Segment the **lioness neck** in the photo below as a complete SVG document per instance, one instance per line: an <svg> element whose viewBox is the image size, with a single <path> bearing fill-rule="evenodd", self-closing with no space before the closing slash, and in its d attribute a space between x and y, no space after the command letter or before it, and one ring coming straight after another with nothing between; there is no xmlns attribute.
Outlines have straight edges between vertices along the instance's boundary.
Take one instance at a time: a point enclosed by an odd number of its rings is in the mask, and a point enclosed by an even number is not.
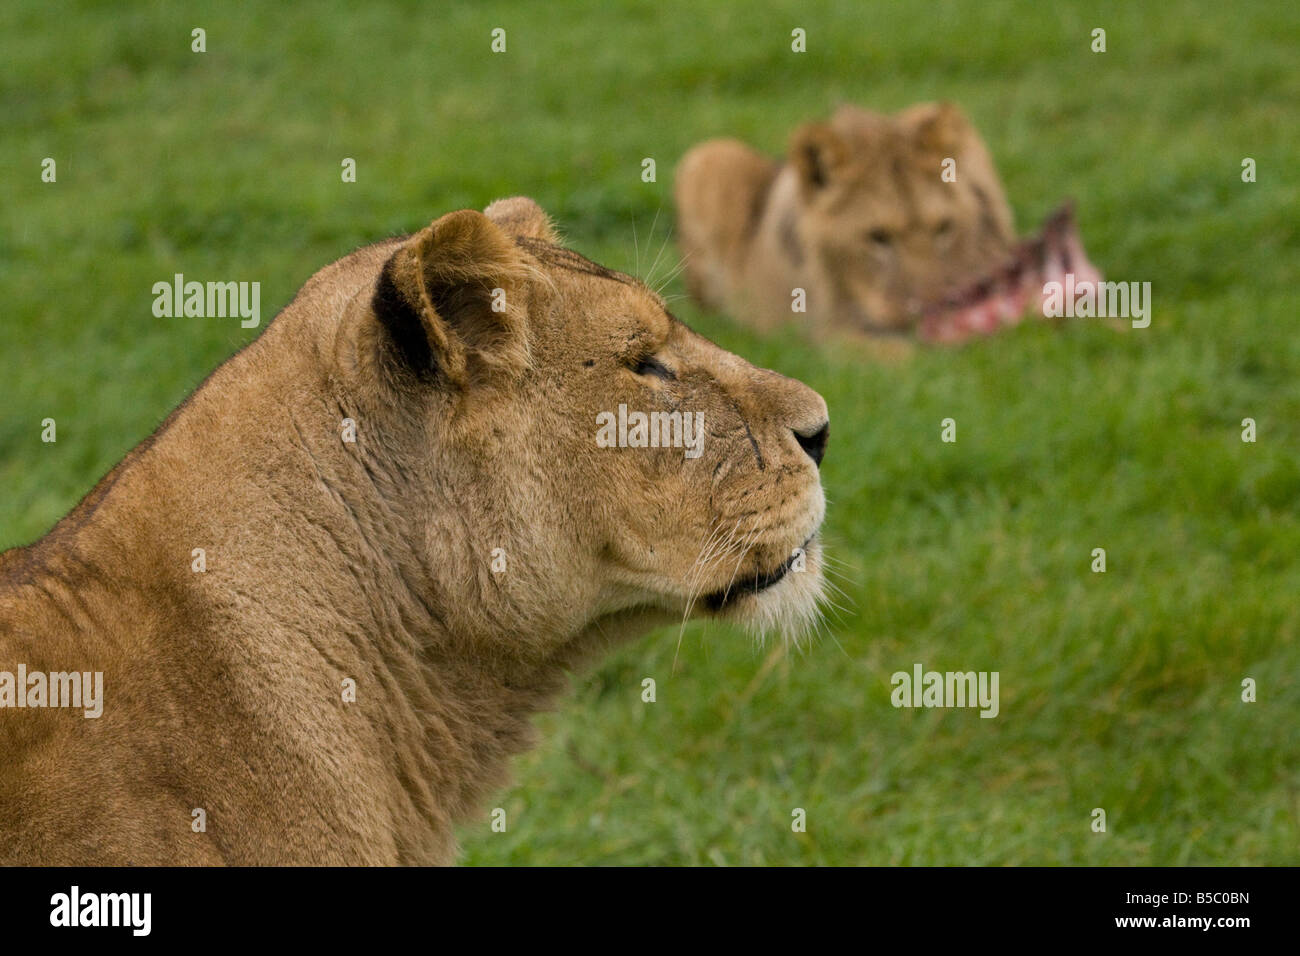
<svg viewBox="0 0 1300 956"><path fill-rule="evenodd" d="M385 453L396 441L375 432L416 426L383 418L375 396L350 394L314 356L312 341L271 344L292 331L276 325L224 366L41 542L0 562L0 603L9 622L0 666L103 671L106 691L102 718L46 712L21 735L24 755L0 774L0 831L19 861L26 850L44 862L449 863L456 853L451 822L469 815L486 792L504 782L507 758L532 740L529 718L562 688L562 661L506 659L475 653L483 636L461 630L448 580L457 567L431 567L419 544L430 531L443 537L443 555L473 553L454 519L430 527L404 506L412 462ZM81 839L74 810L29 805L19 796L21 777L54 755L79 782L94 781L99 831ZM143 794L161 837L133 830ZM302 355L301 366L266 375L266 356ZM341 434L347 417L363 422L362 437L352 447ZM204 810L206 830L190 830L195 810Z"/></svg>

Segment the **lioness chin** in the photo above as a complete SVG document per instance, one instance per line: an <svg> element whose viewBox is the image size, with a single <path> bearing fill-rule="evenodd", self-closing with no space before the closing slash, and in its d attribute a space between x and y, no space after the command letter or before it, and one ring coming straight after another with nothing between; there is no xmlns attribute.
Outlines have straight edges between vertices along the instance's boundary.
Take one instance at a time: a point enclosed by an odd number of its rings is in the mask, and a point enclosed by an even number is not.
<svg viewBox="0 0 1300 956"><path fill-rule="evenodd" d="M820 463L829 430L825 402L806 385L752 366L687 329L640 281L606 269L559 245L545 214L529 199L516 198L444 216L416 235L370 245L317 272L260 337L230 359L38 543L0 554L0 860L13 864L392 864L453 862L453 826L504 780L508 757L531 743L530 716L562 691L566 672L615 643L692 614L712 614L766 628L796 628L814 616L822 588ZM670 442L598 442L598 423L621 410L703 415L700 439L687 453ZM54 704L55 678L37 692L33 675L103 674L99 717Z"/></svg>

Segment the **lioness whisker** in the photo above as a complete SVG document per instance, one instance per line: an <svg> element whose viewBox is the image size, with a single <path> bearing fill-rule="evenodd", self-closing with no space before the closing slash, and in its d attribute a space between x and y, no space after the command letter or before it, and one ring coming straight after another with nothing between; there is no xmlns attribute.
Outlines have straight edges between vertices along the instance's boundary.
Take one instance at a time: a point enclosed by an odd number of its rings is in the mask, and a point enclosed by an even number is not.
<svg viewBox="0 0 1300 956"><path fill-rule="evenodd" d="M654 288L654 292L662 298L662 293L664 289L682 273L686 266L686 256L681 256L677 263Z"/></svg>
<svg viewBox="0 0 1300 956"><path fill-rule="evenodd" d="M667 247L670 235L666 232L660 247L659 251L650 267L647 277L643 280L647 287L653 287L653 278L658 265L663 254Z"/></svg>
<svg viewBox="0 0 1300 956"><path fill-rule="evenodd" d="M647 235L647 242L649 243L652 239L653 235L662 206L660 206L656 211L654 218L652 219L652 223ZM638 254L637 277L643 281L645 281L640 274L639 257L639 252Z"/></svg>
<svg viewBox="0 0 1300 956"><path fill-rule="evenodd" d="M712 552L716 545L722 526L715 520L687 576L687 599L679 631L673 662L674 671L686 625L702 587L703 570L712 559Z"/></svg>

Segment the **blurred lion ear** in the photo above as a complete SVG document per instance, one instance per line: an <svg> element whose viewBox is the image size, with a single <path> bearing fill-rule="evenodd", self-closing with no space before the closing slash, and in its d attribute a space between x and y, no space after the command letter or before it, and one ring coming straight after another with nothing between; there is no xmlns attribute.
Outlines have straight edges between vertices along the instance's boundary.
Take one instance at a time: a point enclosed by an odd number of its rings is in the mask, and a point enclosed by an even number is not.
<svg viewBox="0 0 1300 956"><path fill-rule="evenodd" d="M929 153L946 156L953 156L960 152L972 130L968 121L960 109L950 102L919 104L900 113L900 119L918 147Z"/></svg>
<svg viewBox="0 0 1300 956"><path fill-rule="evenodd" d="M527 316L528 283L533 272L519 247L494 223L478 211L463 210L445 215L409 239L385 263L376 282L371 308L384 333L385 353L391 363L423 380L444 380L462 388L477 376L496 370L521 370L528 365Z"/></svg>
<svg viewBox="0 0 1300 956"><path fill-rule="evenodd" d="M798 173L802 192L808 196L830 184L849 157L847 144L828 122L812 122L795 129L790 142L789 159Z"/></svg>
<svg viewBox="0 0 1300 956"><path fill-rule="evenodd" d="M536 239L558 244L560 240L548 216L535 201L526 197L518 196L496 200L485 209L484 214L505 232L509 235Z"/></svg>

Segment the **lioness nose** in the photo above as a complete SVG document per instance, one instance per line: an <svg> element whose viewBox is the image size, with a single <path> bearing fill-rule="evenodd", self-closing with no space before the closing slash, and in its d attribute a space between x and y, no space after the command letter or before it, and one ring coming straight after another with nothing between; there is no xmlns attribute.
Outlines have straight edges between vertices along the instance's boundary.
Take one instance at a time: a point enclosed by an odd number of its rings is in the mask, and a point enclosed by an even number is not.
<svg viewBox="0 0 1300 956"><path fill-rule="evenodd" d="M819 467L824 456L829 434L829 423L825 422L814 431L807 431L796 429L792 429L799 444L814 462Z"/></svg>

